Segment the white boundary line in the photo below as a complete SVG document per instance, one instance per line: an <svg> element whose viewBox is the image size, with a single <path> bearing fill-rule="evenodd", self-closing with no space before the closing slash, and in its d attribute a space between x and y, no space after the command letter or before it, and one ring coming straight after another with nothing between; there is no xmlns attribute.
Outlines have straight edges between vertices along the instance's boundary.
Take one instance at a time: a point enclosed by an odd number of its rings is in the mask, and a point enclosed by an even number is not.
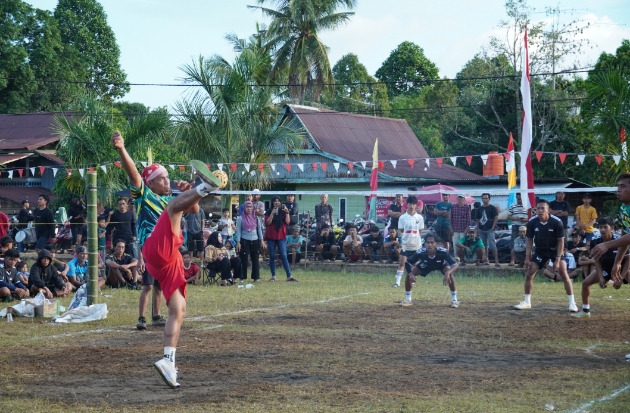
<svg viewBox="0 0 630 413"><path fill-rule="evenodd" d="M596 402L602 402L610 400L614 398L620 394L630 389L630 384L629 384L624 387L614 392L609 395L586 403L578 408L578 409L570 411L570 413L581 413L586 411L584 410L590 407Z"/></svg>

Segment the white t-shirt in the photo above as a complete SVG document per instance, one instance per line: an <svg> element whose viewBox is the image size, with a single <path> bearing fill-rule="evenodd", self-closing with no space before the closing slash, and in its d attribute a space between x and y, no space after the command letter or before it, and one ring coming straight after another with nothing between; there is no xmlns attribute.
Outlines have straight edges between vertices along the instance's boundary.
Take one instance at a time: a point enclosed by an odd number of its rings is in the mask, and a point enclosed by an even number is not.
<svg viewBox="0 0 630 413"><path fill-rule="evenodd" d="M232 219L223 217L218 221L218 225L227 225L221 231L222 237L224 238L228 236L232 237L234 230L233 232L233 227L234 223Z"/></svg>
<svg viewBox="0 0 630 413"><path fill-rule="evenodd" d="M359 245L362 245L363 244L363 240L361 236L357 234L356 236L357 242L358 240ZM344 241L348 242L352 242L353 240L352 236L348 235L345 239Z"/></svg>
<svg viewBox="0 0 630 413"><path fill-rule="evenodd" d="M409 215L406 211L399 219L398 228L402 230L402 251L416 251L422 246L421 236L421 232L424 227L424 220L421 214L417 212L413 215Z"/></svg>
<svg viewBox="0 0 630 413"><path fill-rule="evenodd" d="M576 268L576 262L573 254L567 252L565 255L568 260L567 266L568 270L572 270ZM551 271L553 271L554 262L550 259L549 262L548 266Z"/></svg>

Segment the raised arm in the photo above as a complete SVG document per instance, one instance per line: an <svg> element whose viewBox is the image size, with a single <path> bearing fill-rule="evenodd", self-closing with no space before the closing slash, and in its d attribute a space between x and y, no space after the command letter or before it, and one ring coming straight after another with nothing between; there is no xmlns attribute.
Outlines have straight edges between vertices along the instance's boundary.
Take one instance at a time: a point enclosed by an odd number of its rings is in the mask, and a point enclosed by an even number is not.
<svg viewBox="0 0 630 413"><path fill-rule="evenodd" d="M118 152L121 159L121 165L123 169L127 174L130 184L136 188L140 188L142 181L141 176L138 171L133 160L128 153L124 145L124 140L122 136L117 129L112 136L111 141L112 145Z"/></svg>

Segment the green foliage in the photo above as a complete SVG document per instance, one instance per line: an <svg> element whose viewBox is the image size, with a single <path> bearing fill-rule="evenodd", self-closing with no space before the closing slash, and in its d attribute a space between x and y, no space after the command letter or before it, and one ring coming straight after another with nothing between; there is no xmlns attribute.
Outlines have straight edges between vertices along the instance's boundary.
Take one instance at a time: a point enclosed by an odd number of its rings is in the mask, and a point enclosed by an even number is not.
<svg viewBox="0 0 630 413"><path fill-rule="evenodd" d="M113 32L107 21L107 16L100 4L94 0L59 0L54 15L58 22L63 43L72 46L79 54L82 66L86 68L87 74L81 79L90 82L85 86L88 90L100 97L110 99L124 96L130 89L126 79L126 75L119 63L120 51Z"/></svg>
<svg viewBox="0 0 630 413"><path fill-rule="evenodd" d="M232 188L259 188L268 186L271 178L267 170L261 175L255 165L267 162L271 153L296 151L300 148L303 132L295 128L293 124L283 120L277 125L278 111L273 101L275 89L256 85L267 81L271 71L271 61L268 49L260 44L255 37L247 43L230 34L227 39L232 42L239 41L244 50L231 64L217 54L207 59L200 57L188 65L181 67L188 84L201 86L185 99L176 103L176 110L181 116L178 123L178 145L184 155L210 163L250 162L253 166L249 174L236 175L229 169L230 184Z"/></svg>
<svg viewBox="0 0 630 413"><path fill-rule="evenodd" d="M18 113L59 110L67 109L72 99L80 89L80 85L60 82L48 82L45 80L71 79L80 76L84 71L78 63L76 50L62 43L58 24L49 12L33 8L21 0L4 0L0 5L0 113Z"/></svg>
<svg viewBox="0 0 630 413"><path fill-rule="evenodd" d="M354 54L350 53L342 57L335 65L332 70L336 85L332 99L328 98L323 100L324 104L336 110L345 112L374 114L378 116L382 116L384 111L389 110L389 101L387 93L387 87L383 84L368 84L375 83L376 79L370 76L365 66L359 62L358 57Z"/></svg>
<svg viewBox="0 0 630 413"><path fill-rule="evenodd" d="M390 99L400 95L410 96L417 95L423 87L431 85L433 81L439 79L437 66L426 57L422 48L412 42L406 41L398 46L383 63L374 76L382 82L386 82Z"/></svg>
<svg viewBox="0 0 630 413"><path fill-rule="evenodd" d="M334 29L348 22L354 12L336 12L341 7L352 9L356 4L356 0L256 0L259 5L270 4L275 5L275 9L258 6L248 6L249 8L259 10L266 16L272 19L265 37L265 45L274 52L274 57L272 71L272 79L277 82L288 81L289 86L289 95L292 102L303 104L307 101L319 102L323 92L331 89L325 85L335 83L328 56L328 47L322 43L318 33L322 31Z"/></svg>

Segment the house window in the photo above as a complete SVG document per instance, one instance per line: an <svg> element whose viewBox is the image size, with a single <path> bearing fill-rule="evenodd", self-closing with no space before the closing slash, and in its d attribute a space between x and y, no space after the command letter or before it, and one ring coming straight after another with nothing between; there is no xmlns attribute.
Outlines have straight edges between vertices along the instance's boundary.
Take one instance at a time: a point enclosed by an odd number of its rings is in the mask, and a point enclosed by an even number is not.
<svg viewBox="0 0 630 413"><path fill-rule="evenodd" d="M339 219L343 219L345 223L346 219L346 212L347 198L339 198L339 209L338 207L339 213Z"/></svg>

